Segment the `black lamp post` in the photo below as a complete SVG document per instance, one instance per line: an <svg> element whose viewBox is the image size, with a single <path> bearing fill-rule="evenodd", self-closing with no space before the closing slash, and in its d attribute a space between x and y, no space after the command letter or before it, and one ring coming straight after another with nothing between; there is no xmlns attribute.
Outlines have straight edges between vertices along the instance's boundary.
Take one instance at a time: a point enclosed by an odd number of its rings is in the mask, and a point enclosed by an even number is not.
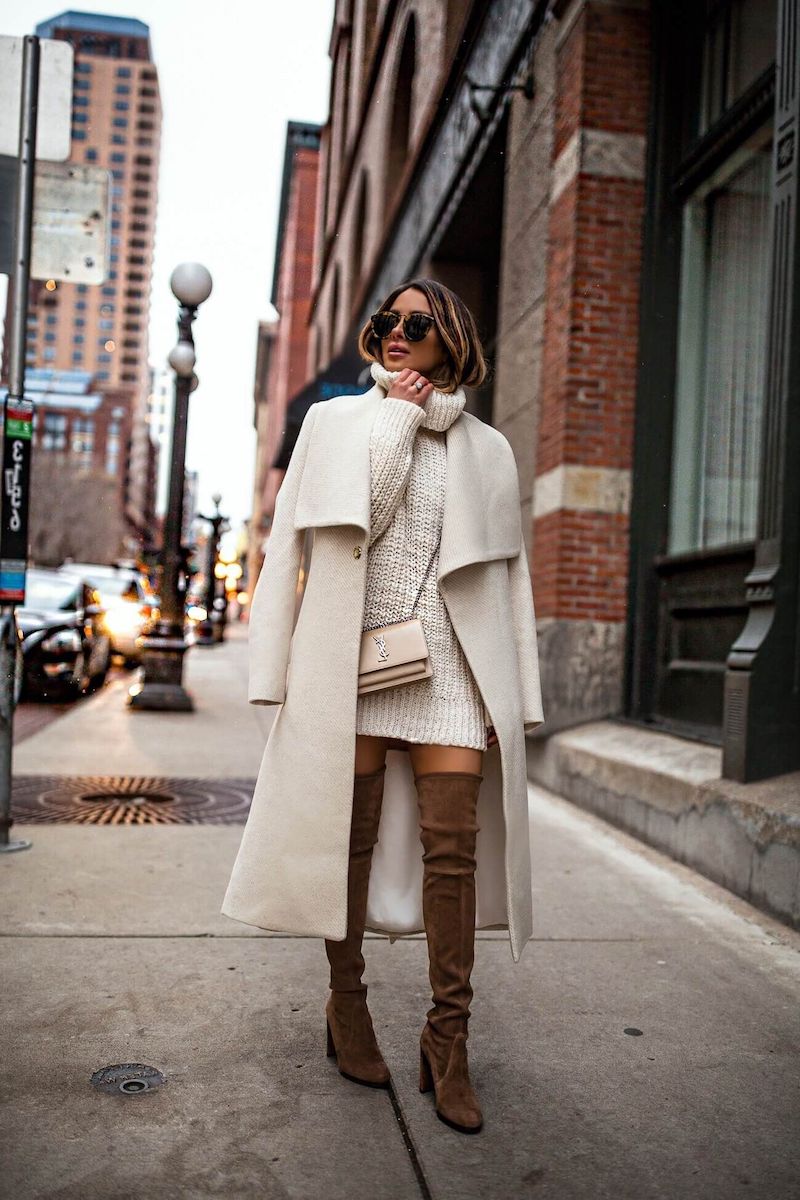
<svg viewBox="0 0 800 1200"><path fill-rule="evenodd" d="M219 640L215 635L214 603L216 596L216 578L215 571L219 549L220 536L229 519L220 513L221 494L216 494L211 497L216 509L214 516L198 514L199 518L209 523L212 531L208 538L207 549L205 610L206 618L198 624L196 642L201 645L210 645Z"/></svg>
<svg viewBox="0 0 800 1200"><path fill-rule="evenodd" d="M182 683L183 656L187 648L184 635L185 619L183 593L179 586L182 563L182 531L184 511L185 458L189 396L199 381L194 373L195 355L192 326L198 306L207 299L212 289L212 279L206 268L198 263L182 263L173 272L169 284L180 305L178 321L179 340L168 357L175 374L175 393L168 507L164 524L161 564L161 617L149 635L142 639L142 665L140 679L129 691L129 705L134 709L151 709L171 711L192 711L194 703Z"/></svg>

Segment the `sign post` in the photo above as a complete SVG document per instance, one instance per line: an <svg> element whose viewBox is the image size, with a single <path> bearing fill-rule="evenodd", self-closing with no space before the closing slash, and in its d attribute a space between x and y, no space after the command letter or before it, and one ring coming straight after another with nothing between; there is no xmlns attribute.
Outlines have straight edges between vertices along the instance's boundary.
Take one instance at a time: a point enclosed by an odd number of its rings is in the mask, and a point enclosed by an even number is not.
<svg viewBox="0 0 800 1200"><path fill-rule="evenodd" d="M4 405L2 482L0 512L0 852L30 848L30 840L10 840L13 734L18 639L14 606L25 599L30 456L33 406L25 397L26 331L31 252L33 203L35 176L40 48L38 36L24 37L19 134L19 165L15 211L14 250L8 392Z"/></svg>

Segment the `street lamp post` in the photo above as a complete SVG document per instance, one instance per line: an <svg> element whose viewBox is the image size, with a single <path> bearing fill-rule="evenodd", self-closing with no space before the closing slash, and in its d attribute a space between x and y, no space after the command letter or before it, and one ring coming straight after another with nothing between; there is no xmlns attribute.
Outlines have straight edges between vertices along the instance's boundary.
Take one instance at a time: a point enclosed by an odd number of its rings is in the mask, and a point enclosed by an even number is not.
<svg viewBox="0 0 800 1200"><path fill-rule="evenodd" d="M209 537L207 547L205 608L207 616L198 625L196 642L201 645L212 645L218 640L215 636L214 605L216 594L216 578L215 571L219 548L220 535L228 520L220 511L221 494L216 494L211 497L215 507L215 513L212 517L198 514L199 518L209 523L212 531Z"/></svg>
<svg viewBox="0 0 800 1200"><path fill-rule="evenodd" d="M215 595L214 606L215 611L214 634L215 641L219 643L223 642L225 638L225 631L227 620L227 608L228 604L227 591L227 571L223 574L221 568L219 578L221 595Z"/></svg>
<svg viewBox="0 0 800 1200"><path fill-rule="evenodd" d="M129 704L134 709L151 709L171 711L193 711L193 702L182 682L183 657L187 647L184 634L185 618L183 596L179 588L184 500L185 459L189 395L197 387L197 377L194 373L195 353L192 326L198 306L207 299L212 289L212 279L206 268L198 263L182 263L173 272L169 284L180 305L178 321L179 340L169 355L169 362L175 373L175 394L168 506L164 524L161 563L161 615L153 630L142 641L142 667L139 681L130 689Z"/></svg>

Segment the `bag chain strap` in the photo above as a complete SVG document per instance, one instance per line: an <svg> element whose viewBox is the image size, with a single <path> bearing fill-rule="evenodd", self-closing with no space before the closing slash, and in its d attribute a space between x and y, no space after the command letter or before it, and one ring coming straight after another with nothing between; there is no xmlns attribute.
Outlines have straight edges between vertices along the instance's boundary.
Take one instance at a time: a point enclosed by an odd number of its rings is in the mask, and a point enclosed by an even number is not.
<svg viewBox="0 0 800 1200"><path fill-rule="evenodd" d="M403 618L405 620L412 619L423 590L425 584L432 568L441 542L441 529L438 538L412 607L411 612L409 617ZM379 539L386 534L391 525L391 521L386 528L373 543L373 547ZM383 625L372 628L381 628L386 624L390 624L393 622L384 622ZM406 528L406 540L408 545L407 528ZM362 632L372 632L372 630L365 630Z"/></svg>
<svg viewBox="0 0 800 1200"><path fill-rule="evenodd" d="M409 617L403 618L404 620L413 619L415 611L423 590L426 581L431 570L438 551L441 540L441 528L440 533L418 591ZM388 525L373 543L373 547L377 541L386 534L391 526L392 522L391 520ZM408 526L406 521L405 533L407 546L408 546ZM392 622L384 622L384 624L388 624ZM362 632L370 632L368 629ZM380 628L383 626L377 626L376 628Z"/></svg>
<svg viewBox="0 0 800 1200"><path fill-rule="evenodd" d="M436 555L438 551L441 538L441 531L424 576L421 583L411 610L411 615L412 619L424 587L425 583L432 568Z"/></svg>

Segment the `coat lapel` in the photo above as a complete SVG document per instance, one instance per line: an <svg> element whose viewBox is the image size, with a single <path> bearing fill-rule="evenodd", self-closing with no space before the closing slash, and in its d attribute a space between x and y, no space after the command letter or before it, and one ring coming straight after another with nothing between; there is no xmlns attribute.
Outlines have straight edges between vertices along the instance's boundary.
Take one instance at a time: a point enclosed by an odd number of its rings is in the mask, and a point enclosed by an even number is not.
<svg viewBox="0 0 800 1200"><path fill-rule="evenodd" d="M368 392L358 396L344 396L316 404L315 424L310 441L295 508L294 525L296 529L343 525L359 527L367 537L370 525L370 484L369 439L373 422L377 414L376 402L383 391L376 385Z"/></svg>
<svg viewBox="0 0 800 1200"><path fill-rule="evenodd" d="M499 440L481 420L465 412L446 430L447 470L442 531L437 580L472 563L516 556L522 543L516 473L509 473L509 457L501 453ZM370 478L369 439L383 391L377 384L365 394L319 403L295 508L294 527L298 529L344 525L358 527L368 539L370 527Z"/></svg>
<svg viewBox="0 0 800 1200"><path fill-rule="evenodd" d="M447 469L443 521L437 580L467 565L516 556L521 544L520 497L512 453L506 442L507 457L502 453L500 435L471 414L463 413L447 431Z"/></svg>

